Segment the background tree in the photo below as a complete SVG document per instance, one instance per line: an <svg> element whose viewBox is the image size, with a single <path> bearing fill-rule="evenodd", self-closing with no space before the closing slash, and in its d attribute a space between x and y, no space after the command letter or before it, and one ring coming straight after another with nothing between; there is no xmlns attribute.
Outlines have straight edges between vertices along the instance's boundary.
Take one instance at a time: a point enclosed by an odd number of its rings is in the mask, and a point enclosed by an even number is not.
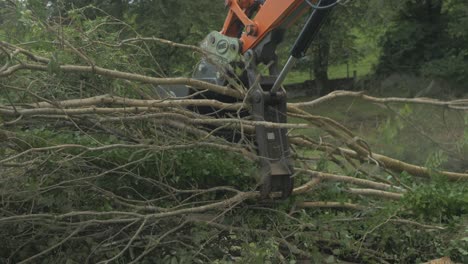
<svg viewBox="0 0 468 264"><path fill-rule="evenodd" d="M326 94L334 90L329 84L329 77L328 73L330 65L338 65L355 61L362 57L365 53L357 48L357 34L361 34L363 30L369 23L366 15L356 15L365 13L369 6L368 1L349 1L344 4L339 4L332 13L321 29L309 52L308 58L305 59L299 67L308 67L313 74L317 87L320 91L320 94Z"/></svg>
<svg viewBox="0 0 468 264"><path fill-rule="evenodd" d="M449 80L455 83L459 83L466 80L467 59L466 52L466 30L462 30L466 25L467 1L437 0L422 0L420 1L407 1L400 3L393 20L389 28L381 40L382 51L377 68L377 74L384 75L391 73L410 73Z"/></svg>
<svg viewBox="0 0 468 264"><path fill-rule="evenodd" d="M132 2L132 7L128 15L128 23L132 25L141 34L147 36L153 36L171 40L178 43L184 43L198 46L200 43L210 31L220 31L226 14L223 1L214 1L204 0L200 1L170 0L161 0L153 1L141 0ZM182 74L186 75L190 73L196 63L197 58L195 58L188 53L175 48L169 48L166 46L154 45L151 49L155 57L160 58L159 61L165 75L173 76Z"/></svg>
<svg viewBox="0 0 468 264"><path fill-rule="evenodd" d="M87 19L96 20L100 17L112 17L128 24L141 36L169 39L175 42L193 45L198 45L211 30L220 30L225 16L224 2L204 0L199 1L169 0L104 1L88 0L73 1L63 0L47 1L39 0L24 1L30 10L35 10L36 15L43 20L61 16L63 23L69 23L67 11L72 10L83 9L83 14ZM188 52L179 50L173 47L162 46L157 42L147 45L153 57L160 58L155 68L155 60L151 58L145 59L140 58L139 62L142 66L152 70L154 75L159 76L190 75L197 59ZM123 31L120 36L123 40L129 36Z"/></svg>
<svg viewBox="0 0 468 264"><path fill-rule="evenodd" d="M468 48L466 44L468 40L468 31L466 30L468 27L468 4L466 1L454 0L444 1L444 4L442 14L447 21L444 35L448 38L440 41L443 43L442 50L443 56L434 59L422 66L421 71L424 75L448 80L453 83L461 85L461 87L466 93L467 89L465 85L468 80Z"/></svg>

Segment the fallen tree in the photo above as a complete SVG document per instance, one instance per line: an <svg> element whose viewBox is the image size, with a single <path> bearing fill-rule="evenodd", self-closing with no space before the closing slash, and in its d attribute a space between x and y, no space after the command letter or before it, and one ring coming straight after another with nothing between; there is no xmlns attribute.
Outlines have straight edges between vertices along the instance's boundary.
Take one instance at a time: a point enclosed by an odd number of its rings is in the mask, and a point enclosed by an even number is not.
<svg viewBox="0 0 468 264"><path fill-rule="evenodd" d="M464 112L468 110L466 100L446 102L424 98L377 98L360 93L339 91L313 101L288 104L288 115L301 121L284 124L255 121L237 114L250 108L244 99L250 90L234 82L224 87L189 78L153 77L144 68L134 67L127 53L142 52L149 56L145 46L149 41L202 53L198 48L155 38L137 36L124 40L114 39L114 43L96 38L95 31L108 33L103 25L92 25L93 31L78 28L67 36L53 33L50 37L60 42L60 46L23 48L28 44L0 41L0 83L2 90L0 109L0 193L2 206L0 213L1 260L12 263L45 262L139 263L150 260L171 263L228 261L254 262L259 260L286 263L290 259L385 263L427 260L449 254L462 261L466 256L461 250L467 239L450 237L467 226L459 222L467 212L465 188L468 174L420 166L375 153L367 143L341 124L329 118L311 114L310 108L344 96L357 97L381 104L400 102L433 105ZM296 169L296 184L292 198L286 201L275 200L279 194L266 201L259 199L256 163L258 158L252 136L255 126L289 128ZM208 91L236 98L238 102L228 103L212 99L161 97L152 92L156 85L185 85L201 94ZM230 110L230 118L203 116L187 107L209 106L220 111ZM120 54L105 67L97 62L101 52ZM294 132L295 129L313 129L328 137L311 138ZM64 25L43 23L42 30L55 32ZM221 130L240 136L234 141L219 135ZM438 245L449 241L454 242L445 248ZM333 169L323 169L323 163L331 164ZM401 253L409 247L417 250ZM59 59L56 50L65 58ZM127 67L136 71L123 71Z"/></svg>

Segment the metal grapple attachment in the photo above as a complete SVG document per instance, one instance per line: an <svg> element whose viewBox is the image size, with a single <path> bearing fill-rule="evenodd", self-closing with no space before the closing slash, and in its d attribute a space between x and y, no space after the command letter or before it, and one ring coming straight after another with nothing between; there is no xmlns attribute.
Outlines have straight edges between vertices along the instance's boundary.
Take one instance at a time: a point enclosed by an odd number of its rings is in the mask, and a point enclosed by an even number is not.
<svg viewBox="0 0 468 264"><path fill-rule="evenodd" d="M291 177L293 173L293 168L290 156L290 149L287 134L287 129L259 124L255 126L255 135L258 152L260 157L262 180L260 190L262 198L267 198L271 192L282 192L282 198L286 198L291 195L293 187L293 180ZM287 123L286 108L286 94L283 90L273 93L269 91L274 83L274 79L265 79L255 87L249 98L252 106L252 115L255 121L263 121L280 124Z"/></svg>

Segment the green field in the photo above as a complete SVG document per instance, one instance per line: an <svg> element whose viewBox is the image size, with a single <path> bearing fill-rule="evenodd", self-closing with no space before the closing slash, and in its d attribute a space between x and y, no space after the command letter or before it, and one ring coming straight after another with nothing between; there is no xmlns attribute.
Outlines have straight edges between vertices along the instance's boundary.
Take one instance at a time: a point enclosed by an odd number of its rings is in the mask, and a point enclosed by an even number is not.
<svg viewBox="0 0 468 264"><path fill-rule="evenodd" d="M338 98L308 110L311 113L332 118L352 130L355 134L368 142L373 151L399 159L425 166L446 168L461 171L468 170L468 113L453 111L438 107L422 105L391 104L387 106L372 103L354 98ZM378 61L380 51L378 47L378 35L365 34L356 30L356 48L362 56L356 61L349 64L349 75L353 77L353 71L356 71L358 79L372 73L373 67ZM415 80L409 82L402 79L397 87L392 87L391 95L405 97L409 90L416 88ZM329 66L329 79L347 78L347 64ZM288 77L285 83L301 83L312 78L309 72L292 71ZM322 135L318 129L296 130L294 133L310 136L316 139ZM290 100L292 102L312 100L316 98L298 98ZM289 122L302 122L302 120L292 118Z"/></svg>
<svg viewBox="0 0 468 264"><path fill-rule="evenodd" d="M328 73L330 79L347 78L349 72L349 77L353 77L353 72L356 71L357 77L362 77L372 73L373 67L377 62L380 52L378 44L379 35L371 36L355 29L354 34L356 38L356 48L361 57L355 61L349 63L349 70L346 63L335 65L330 65ZM300 83L311 79L310 73L306 71L293 71L288 76L285 82L287 84Z"/></svg>
<svg viewBox="0 0 468 264"><path fill-rule="evenodd" d="M343 98L338 98L308 110L311 114L329 117L337 121L353 131L357 136L367 141L373 151L379 153L420 165L462 171L468 170L468 113L453 111L435 106L392 104L387 107L359 99ZM320 137L328 138L318 129L304 129L295 131L292 133L306 135L316 139ZM311 100L315 98L301 98L294 101L305 101ZM292 118L290 122L298 123L304 121Z"/></svg>

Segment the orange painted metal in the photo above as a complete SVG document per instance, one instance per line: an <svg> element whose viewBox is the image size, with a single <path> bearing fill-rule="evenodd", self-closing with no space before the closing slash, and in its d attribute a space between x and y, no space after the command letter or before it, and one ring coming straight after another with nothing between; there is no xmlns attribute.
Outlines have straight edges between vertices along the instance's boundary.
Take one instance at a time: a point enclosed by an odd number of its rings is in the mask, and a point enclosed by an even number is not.
<svg viewBox="0 0 468 264"><path fill-rule="evenodd" d="M230 13L231 19L237 18L245 27L246 31L249 35L256 35L257 31L257 27L256 23L249 18L246 13L247 10L254 4L254 0L229 0L227 3L230 9ZM230 21L227 26L225 23L225 28L230 26L233 23Z"/></svg>
<svg viewBox="0 0 468 264"><path fill-rule="evenodd" d="M260 6L258 10L253 10L255 0L227 0L226 3L230 10L226 19L221 33L228 36L239 38L242 44L242 54L248 50L253 48L272 30L281 26L288 26L292 23L285 24L286 21L294 21L303 13L309 9L308 5L304 4L305 0L266 0L264 4ZM318 0L312 0L311 3L318 4ZM250 13L256 13L254 17L249 17ZM297 17L291 18L293 14ZM304 10L299 10L300 7Z"/></svg>

